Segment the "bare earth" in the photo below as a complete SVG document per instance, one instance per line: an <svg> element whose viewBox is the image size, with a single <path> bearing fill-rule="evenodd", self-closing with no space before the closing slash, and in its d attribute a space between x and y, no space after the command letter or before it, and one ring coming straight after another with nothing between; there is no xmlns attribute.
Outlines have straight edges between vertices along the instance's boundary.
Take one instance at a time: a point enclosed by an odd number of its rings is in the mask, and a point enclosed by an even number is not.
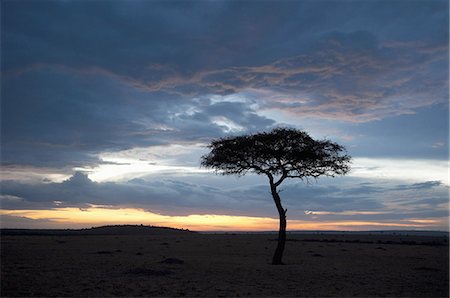
<svg viewBox="0 0 450 298"><path fill-rule="evenodd" d="M172 296L217 296L221 297L260 296L358 296L449 297L449 265L448 237L437 237L386 235L324 235L306 234L288 235L283 266L274 266L269 263L276 245L275 234L201 234L183 232L177 233L134 235L93 235L1 236L1 296Z"/></svg>

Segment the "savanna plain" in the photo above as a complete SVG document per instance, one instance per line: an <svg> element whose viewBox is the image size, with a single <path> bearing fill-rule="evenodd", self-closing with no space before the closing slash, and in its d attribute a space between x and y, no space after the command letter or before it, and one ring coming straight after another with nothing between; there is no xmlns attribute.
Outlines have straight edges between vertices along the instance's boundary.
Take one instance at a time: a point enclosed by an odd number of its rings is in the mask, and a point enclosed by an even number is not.
<svg viewBox="0 0 450 298"><path fill-rule="evenodd" d="M277 243L277 235L268 233L248 234L205 234L179 230L142 227L106 228L74 232L60 231L42 232L2 231L1 244L1 297L19 297L42 296L46 297L165 296L169 297L192 296L227 297L251 296L256 297L294 296L307 297L449 297L449 257L448 236L437 235L375 234L335 233L302 233L288 234L284 258L285 265L271 266L271 258Z"/></svg>

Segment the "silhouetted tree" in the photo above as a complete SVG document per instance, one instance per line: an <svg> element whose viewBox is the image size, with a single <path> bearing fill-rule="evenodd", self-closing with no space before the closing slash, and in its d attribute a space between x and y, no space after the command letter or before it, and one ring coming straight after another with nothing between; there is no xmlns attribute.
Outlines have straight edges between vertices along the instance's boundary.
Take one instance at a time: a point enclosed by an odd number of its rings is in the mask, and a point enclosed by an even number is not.
<svg viewBox="0 0 450 298"><path fill-rule="evenodd" d="M241 176L249 172L267 176L269 180L271 193L279 214L280 221L279 225L278 244L273 257L272 264L282 264L282 259L286 238L286 215L287 209L283 208L277 187L287 178L298 178L308 182L311 178L316 179L321 176L328 176L345 175L349 170L350 156L347 155L344 147L328 140L314 140L304 131L288 128L277 128L272 131L241 136L220 138L212 141L208 147L212 150L202 157L201 165L205 167L215 169L217 173L225 175L236 175Z"/></svg>

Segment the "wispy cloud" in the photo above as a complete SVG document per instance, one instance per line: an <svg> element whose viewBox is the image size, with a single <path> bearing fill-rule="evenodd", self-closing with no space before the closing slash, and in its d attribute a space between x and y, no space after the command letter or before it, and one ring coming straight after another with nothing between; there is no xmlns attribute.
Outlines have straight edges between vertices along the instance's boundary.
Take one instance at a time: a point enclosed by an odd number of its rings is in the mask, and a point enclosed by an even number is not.
<svg viewBox="0 0 450 298"><path fill-rule="evenodd" d="M420 108L446 102L448 85L447 76L448 52L447 44L429 45L419 42L392 42L382 43L370 32L358 31L351 33L342 33L336 32L322 36L313 42L314 46L302 54L279 59L267 64L252 66L233 66L221 69L199 70L186 74L180 69L170 65L158 64L147 66L140 72L126 75L116 71L96 66L87 68L73 67L62 65L37 64L15 72L20 73L44 68L71 73L107 76L148 92L166 92L180 96L222 95L244 93L257 99L259 110L273 109L300 117L305 116L356 122L367 122L398 115L413 113Z"/></svg>
<svg viewBox="0 0 450 298"><path fill-rule="evenodd" d="M432 148L441 148L445 146L445 143L442 141L439 141L435 142L432 146Z"/></svg>

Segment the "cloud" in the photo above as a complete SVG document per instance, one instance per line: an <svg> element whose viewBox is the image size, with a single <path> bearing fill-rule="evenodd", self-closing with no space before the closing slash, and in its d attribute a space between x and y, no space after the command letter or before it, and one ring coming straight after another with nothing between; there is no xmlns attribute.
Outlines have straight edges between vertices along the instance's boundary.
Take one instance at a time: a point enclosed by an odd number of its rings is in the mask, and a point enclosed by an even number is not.
<svg viewBox="0 0 450 298"><path fill-rule="evenodd" d="M382 119L386 117L412 113L419 108L446 102L448 85L446 68L438 66L448 64L447 47L441 46L432 51L424 53L421 47L387 47L382 45L371 32L359 32L349 33L333 33L320 39L313 48L299 55L283 58L264 65L247 67L235 67L201 72L185 80L178 79L181 84L189 84L197 88L199 92L222 94L245 92L256 97L261 97L259 104L261 110L272 109L302 117L306 116L355 122L365 122ZM158 89L177 90L177 84L170 80L157 82Z"/></svg>
<svg viewBox="0 0 450 298"><path fill-rule="evenodd" d="M437 187L442 185L444 184L440 181L426 181L428 182L416 183L408 185L398 185L396 188L396 190L416 190L429 189L435 187Z"/></svg>
<svg viewBox="0 0 450 298"><path fill-rule="evenodd" d="M448 158L448 1L338 3L334 1L262 2L231 1L195 2L140 1L126 2L34 2L8 1L2 4L2 118L2 208L11 209L68 207L83 208L93 205L141 207L164 213L189 214L194 211L273 216L273 205L263 180L251 177L245 180L219 180L199 171L191 171L197 164L204 144L216 137L267 130L280 123L315 131L316 136L339 135L353 156L365 157L348 181L357 181L355 185L332 183L310 187L294 184L286 184L283 196L292 218L305 218L304 210L316 211L315 216L327 216L331 219L364 215L381 221L383 217L420 220L421 213L436 217L445 203L443 192L446 186L428 180L444 181L442 160ZM389 184L383 179L400 178ZM399 213L386 212L386 207ZM405 177L415 178L405 182Z"/></svg>
<svg viewBox="0 0 450 298"><path fill-rule="evenodd" d="M361 122L412 112L417 108L446 100L448 52L448 14L443 13L449 5L444 0L431 3L415 3L412 8L399 2L391 5L383 2L350 4L329 2L313 3L272 3L268 2L231 4L222 2L208 3L165 4L158 1L150 5L137 0L135 3L47 3L45 7L32 4L8 3L4 6L9 12L4 21L7 25L5 54L8 58L2 67L8 73L23 74L23 71L42 68L112 77L148 92L165 91L180 95L230 94L250 89L275 91L289 100L288 105L266 98L265 108L274 108L301 115L324 117ZM291 108L298 103L294 97L300 93L309 100L307 104ZM96 26L86 27L87 19ZM29 14L24 12L23 5L28 5ZM20 17L27 19L26 23L17 22ZM318 16L316 22L309 17L313 14ZM188 16L180 12L189 9ZM45 16L47 23L40 22Z"/></svg>
<svg viewBox="0 0 450 298"><path fill-rule="evenodd" d="M49 219L34 219L23 216L17 216L5 214L0 214L0 224L1 228L7 228L24 229L35 228L35 229L52 227L53 228L58 228L58 224L56 222Z"/></svg>
<svg viewBox="0 0 450 298"><path fill-rule="evenodd" d="M412 182L423 181L429 179L433 179L433 182L421 183L415 184L406 187L413 187L417 188L422 187L426 187L431 183L444 183L448 185L448 160L407 159L369 158L357 158L359 157L353 159L353 168L349 175L356 177L375 179L392 179L398 181L406 180Z"/></svg>
<svg viewBox="0 0 450 298"><path fill-rule="evenodd" d="M8 197L20 197L24 200L2 200L2 209L43 209L57 207L79 207L84 208L91 205L126 206L145 208L153 212L159 212L167 214L185 214L200 213L223 212L231 214L246 214L251 206L248 202L240 205L236 203L242 198L229 197L225 190L202 184L195 184L169 178L148 180L136 179L125 182L108 182L100 183L90 180L86 174L77 171L71 178L60 183L28 184L12 181L1 181L2 191Z"/></svg>
<svg viewBox="0 0 450 298"><path fill-rule="evenodd" d="M432 146L432 148L436 148L435 149L444 147L445 145L446 144L442 141L439 141L435 142Z"/></svg>
<svg viewBox="0 0 450 298"><path fill-rule="evenodd" d="M109 76L150 93L163 91L181 96L202 96L212 94L227 95L241 92L258 99L259 110L273 109L300 117L306 116L355 122L367 122L398 115L409 114L420 108L446 102L448 85L447 76L448 52L447 42L436 45L429 45L418 42L381 43L372 32L356 31L350 33L334 32L325 34L312 41L312 46L295 55L274 60L270 63L252 66L229 66L225 68L203 70L202 68L192 73L184 74L182 70L163 64L152 65L147 68L148 72L134 74L130 76L97 67L92 69L74 68L55 65L38 65L37 68L60 69L74 73L85 73Z"/></svg>
<svg viewBox="0 0 450 298"><path fill-rule="evenodd" d="M121 151L136 147L145 147L168 144L175 142L190 143L206 142L213 137L223 136L229 128L218 122L217 117L240 126L243 133L254 130L264 130L275 122L258 114L251 107L239 102L227 102L213 103L206 97L202 100L187 100L178 96L157 92L149 94L122 84L108 77L82 76L64 73L55 73L44 71L36 71L17 78L3 79L2 100L2 163L12 165L28 165L53 167L94 165L101 162L98 156L101 152ZM21 88L22 84L28 88Z"/></svg>
<svg viewBox="0 0 450 298"><path fill-rule="evenodd" d="M253 176L240 179L225 177L215 180L205 174L198 174L187 176L151 176L119 182L95 182L89 179L87 175L82 173L75 173L71 178L60 183L29 184L12 181L1 181L3 195L2 210L27 210L62 208L90 208L94 206L105 206L112 209L125 208L138 208L165 215L213 214L270 217L277 217L265 178ZM291 220L311 220L313 215L327 221L352 220L382 221L445 217L448 207L448 187L433 181L411 184L396 184L390 181L369 182L356 178L347 177L337 182L331 179L324 179L317 185L307 185L293 181L282 186L280 196Z"/></svg>
<svg viewBox="0 0 450 298"><path fill-rule="evenodd" d="M441 12L449 4L439 1L428 4L418 3L407 9L400 3L391 4L379 3L338 4L333 2L237 3L175 3L135 1L131 3L101 2L97 3L49 2L44 5L10 1L4 5L5 14L2 20L2 59L2 148L2 163L54 167L94 166L100 163L99 154L103 152L122 151L132 148L186 142L205 142L228 133L243 133L271 128L276 122L265 114L269 111L304 120L309 117L362 123L391 116L414 113L417 109L447 101L448 77L448 36L442 33L447 31L448 15ZM233 94L246 99L239 102L227 101ZM387 9L395 14L395 18L385 13ZM312 21L310 15L322 16Z"/></svg>

